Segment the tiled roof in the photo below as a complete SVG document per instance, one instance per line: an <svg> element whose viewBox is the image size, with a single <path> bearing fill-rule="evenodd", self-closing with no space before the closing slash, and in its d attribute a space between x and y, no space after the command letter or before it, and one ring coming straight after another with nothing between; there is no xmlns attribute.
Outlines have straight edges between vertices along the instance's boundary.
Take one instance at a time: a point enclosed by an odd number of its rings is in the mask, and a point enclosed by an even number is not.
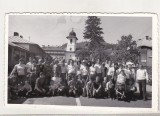
<svg viewBox="0 0 160 116"><path fill-rule="evenodd" d="M137 41L137 46L140 47L144 46L152 48L152 40L140 39L142 40Z"/></svg>
<svg viewBox="0 0 160 116"><path fill-rule="evenodd" d="M65 51L65 49L61 47L55 47L52 46L48 47L42 47L43 50L48 51Z"/></svg>
<svg viewBox="0 0 160 116"><path fill-rule="evenodd" d="M32 44L36 44L25 39L18 36L10 36L9 38L9 42L18 43L23 43Z"/></svg>
<svg viewBox="0 0 160 116"><path fill-rule="evenodd" d="M10 42L7 44L13 47L17 47L25 50L27 51L29 50L23 47L18 45L11 42Z"/></svg>

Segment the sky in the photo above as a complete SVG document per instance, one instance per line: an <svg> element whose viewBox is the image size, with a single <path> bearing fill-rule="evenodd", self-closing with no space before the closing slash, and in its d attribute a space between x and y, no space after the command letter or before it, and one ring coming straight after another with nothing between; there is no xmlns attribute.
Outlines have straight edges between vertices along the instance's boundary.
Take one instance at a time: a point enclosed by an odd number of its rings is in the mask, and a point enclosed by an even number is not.
<svg viewBox="0 0 160 116"><path fill-rule="evenodd" d="M24 37L24 39L30 40L32 42L39 44L40 46L45 45L49 45L53 46L60 45L67 43L67 37L73 28L76 33L78 40L78 42L85 41L83 37L83 33L85 28L85 22L87 18L87 16L75 16L45 15L10 15L9 18L9 26L8 35L12 37L14 32L17 32ZM120 40L122 35L127 35L131 34L132 35L134 40L145 38L145 36L149 36L152 37L152 18L148 17L129 17L109 16L99 16L100 20L101 18L101 23L100 27L104 28L103 29L104 34L102 35L107 43L117 43L117 40Z"/></svg>

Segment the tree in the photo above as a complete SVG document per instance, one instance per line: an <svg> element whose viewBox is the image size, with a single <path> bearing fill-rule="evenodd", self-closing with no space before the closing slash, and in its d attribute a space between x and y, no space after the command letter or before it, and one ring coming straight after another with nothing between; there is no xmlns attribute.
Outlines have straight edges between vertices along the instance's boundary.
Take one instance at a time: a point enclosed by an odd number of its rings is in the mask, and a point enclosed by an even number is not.
<svg viewBox="0 0 160 116"><path fill-rule="evenodd" d="M85 49L87 48L83 48L76 51L76 56L77 56L81 59L88 59L90 56L90 54L89 50Z"/></svg>
<svg viewBox="0 0 160 116"><path fill-rule="evenodd" d="M117 46L116 47L116 51L115 49L114 56L113 54L111 58L113 61L120 62L124 62L131 61L135 63L139 62L138 61L139 52L137 46L136 41L133 41L132 38L133 38L132 35L127 35L129 36L122 36L120 41L119 39Z"/></svg>
<svg viewBox="0 0 160 116"><path fill-rule="evenodd" d="M101 27L100 26L101 23L100 20L101 22L100 18L99 18L95 16L88 16L88 18L85 23L86 23L85 26L86 24L85 28L85 32L84 33L83 32L84 36L83 35L84 39L89 40L89 42L88 49L91 51L92 55L95 51L95 50L99 49L102 45L102 42L104 42L103 35L102 37L103 32Z"/></svg>

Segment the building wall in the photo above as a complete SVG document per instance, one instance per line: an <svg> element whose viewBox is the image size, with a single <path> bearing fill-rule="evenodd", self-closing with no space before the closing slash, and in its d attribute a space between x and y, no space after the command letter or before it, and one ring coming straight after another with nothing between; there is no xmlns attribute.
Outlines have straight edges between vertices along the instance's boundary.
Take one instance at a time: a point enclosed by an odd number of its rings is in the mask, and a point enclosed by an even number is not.
<svg viewBox="0 0 160 116"><path fill-rule="evenodd" d="M19 58L23 57L25 61L25 64L28 60L28 56L30 55L29 52L28 52L23 49L17 47L9 46L8 53L8 73L10 73L14 66L19 63Z"/></svg>
<svg viewBox="0 0 160 116"><path fill-rule="evenodd" d="M58 58L65 59L65 51L53 50L45 50L46 53L50 55L53 59Z"/></svg>
<svg viewBox="0 0 160 116"><path fill-rule="evenodd" d="M139 60L140 64L141 64L145 66L152 66L152 57L151 59L152 53L152 49L148 48L141 48L140 53L140 62Z"/></svg>
<svg viewBox="0 0 160 116"><path fill-rule="evenodd" d="M66 60L67 62L70 58L71 59L75 60L76 58L75 53L73 52L66 52Z"/></svg>
<svg viewBox="0 0 160 116"><path fill-rule="evenodd" d="M69 38L67 41L68 41L67 43L67 47L66 51L69 51L74 52L76 49L76 38ZM72 39L72 44L70 41Z"/></svg>
<svg viewBox="0 0 160 116"><path fill-rule="evenodd" d="M153 50L149 49L147 51L147 66L152 66L152 51Z"/></svg>

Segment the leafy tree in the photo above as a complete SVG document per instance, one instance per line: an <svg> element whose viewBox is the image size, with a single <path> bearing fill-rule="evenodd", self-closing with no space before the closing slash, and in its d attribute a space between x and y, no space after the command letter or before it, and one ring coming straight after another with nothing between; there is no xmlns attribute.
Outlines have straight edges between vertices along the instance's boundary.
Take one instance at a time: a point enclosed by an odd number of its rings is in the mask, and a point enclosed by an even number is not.
<svg viewBox="0 0 160 116"><path fill-rule="evenodd" d="M136 45L137 45L135 40L134 42L132 39L133 38L132 35L127 35L129 36L123 36L122 35L121 40L119 40L113 55L111 57L112 60L116 62L124 62L131 61L135 63L139 62L138 61L139 52Z"/></svg>
<svg viewBox="0 0 160 116"><path fill-rule="evenodd" d="M77 56L81 59L88 59L90 56L90 54L89 50L85 49L87 48L83 48L76 51L76 56Z"/></svg>
<svg viewBox="0 0 160 116"><path fill-rule="evenodd" d="M101 27L100 26L101 23L100 20L101 22L100 18L99 18L95 16L88 16L88 18L85 23L86 23L85 30L84 34L83 32L84 36L83 35L84 39L89 40L88 49L91 51L92 55L95 51L96 50L100 48L101 45L102 47L102 44L100 43L104 42L103 35L102 37L103 32Z"/></svg>

